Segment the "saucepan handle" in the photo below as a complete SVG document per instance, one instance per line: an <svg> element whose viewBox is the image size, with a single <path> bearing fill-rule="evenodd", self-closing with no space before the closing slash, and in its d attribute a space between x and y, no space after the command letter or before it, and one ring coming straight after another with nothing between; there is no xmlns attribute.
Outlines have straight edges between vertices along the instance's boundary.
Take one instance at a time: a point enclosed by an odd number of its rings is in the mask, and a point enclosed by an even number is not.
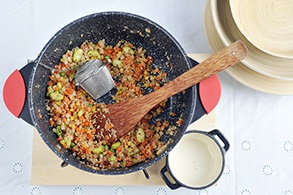
<svg viewBox="0 0 293 195"><path fill-rule="evenodd" d="M22 68L20 70L16 70L12 73L10 75L7 79L4 85L3 92L3 97L5 104L8 109L15 117L20 118L21 118L28 123L32 125L33 125L29 110L27 94L28 90L30 75L35 64L34 62L30 62Z"/></svg>
<svg viewBox="0 0 293 195"><path fill-rule="evenodd" d="M167 173L169 173L167 166L167 164L161 169L160 174L165 183L167 184L169 188L173 190L178 188L182 186L181 184L177 183L175 179L173 178L172 178L174 181L175 182L171 182L169 178L168 179ZM171 177L172 177L171 174L168 174Z"/></svg>
<svg viewBox="0 0 293 195"><path fill-rule="evenodd" d="M217 129L211 131L207 134L209 134L215 137L216 135L224 144L223 148L225 151L226 153L229 149L230 145L228 141L222 133L222 132Z"/></svg>

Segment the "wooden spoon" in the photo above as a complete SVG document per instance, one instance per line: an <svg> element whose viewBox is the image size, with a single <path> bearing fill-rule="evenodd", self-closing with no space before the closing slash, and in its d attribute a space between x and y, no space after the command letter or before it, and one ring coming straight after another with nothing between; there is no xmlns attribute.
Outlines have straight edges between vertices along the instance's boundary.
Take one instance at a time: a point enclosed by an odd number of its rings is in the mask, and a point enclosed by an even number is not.
<svg viewBox="0 0 293 195"><path fill-rule="evenodd" d="M184 90L217 73L239 62L247 56L248 52L247 48L243 42L239 40L233 43L219 52L211 56L201 63L187 71L168 83L163 86L158 90L143 96L118 102L114 104L108 105L109 112L105 114L106 113L96 113L95 117L96 119L95 123L103 125L111 123L111 129L107 132L99 132L110 135L110 142L114 141L118 139L127 133L155 106L164 100Z"/></svg>

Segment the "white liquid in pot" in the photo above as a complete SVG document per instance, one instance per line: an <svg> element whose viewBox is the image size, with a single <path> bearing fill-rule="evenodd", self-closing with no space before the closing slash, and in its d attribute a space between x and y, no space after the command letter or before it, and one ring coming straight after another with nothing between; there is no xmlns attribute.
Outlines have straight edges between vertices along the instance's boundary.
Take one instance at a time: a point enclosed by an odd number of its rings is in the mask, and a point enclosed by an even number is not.
<svg viewBox="0 0 293 195"><path fill-rule="evenodd" d="M220 149L213 139L205 135L197 133L190 133L183 136L183 137L173 150L170 153L168 159L169 167L171 171L175 178L183 184L192 187L202 187L210 184L217 178L221 171L223 164L223 158Z"/></svg>

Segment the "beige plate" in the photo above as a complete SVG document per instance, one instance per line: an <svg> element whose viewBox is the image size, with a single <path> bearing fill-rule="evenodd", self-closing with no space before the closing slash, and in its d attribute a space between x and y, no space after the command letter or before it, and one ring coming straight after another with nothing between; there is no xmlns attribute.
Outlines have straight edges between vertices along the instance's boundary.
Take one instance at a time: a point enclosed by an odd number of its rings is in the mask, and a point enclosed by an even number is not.
<svg viewBox="0 0 293 195"><path fill-rule="evenodd" d="M256 47L250 43L240 31L234 21L232 15L229 4L229 0L211 0L211 12L214 24L215 24L217 33L225 46L229 45L236 40L240 39L246 44L249 50L249 55L241 62L255 71L264 75L278 79L289 80L293 81L293 59L283 58L274 56L264 52Z"/></svg>
<svg viewBox="0 0 293 195"><path fill-rule="evenodd" d="M233 17L237 25L240 30L252 44L264 51L273 55L283 57L289 58L293 58L293 4L292 0L230 0L230 4Z"/></svg>
<svg viewBox="0 0 293 195"><path fill-rule="evenodd" d="M226 68L226 72L235 79L241 83L247 86L260 91L273 94L277 94L281 95L288 94L293 94L293 81L283 80L266 76L255 71L246 66L241 63L239 63L227 69ZM217 52L224 48L225 46L217 33L213 20L211 10L211 0L207 0L205 11L204 20L205 29L207 38L212 51Z"/></svg>

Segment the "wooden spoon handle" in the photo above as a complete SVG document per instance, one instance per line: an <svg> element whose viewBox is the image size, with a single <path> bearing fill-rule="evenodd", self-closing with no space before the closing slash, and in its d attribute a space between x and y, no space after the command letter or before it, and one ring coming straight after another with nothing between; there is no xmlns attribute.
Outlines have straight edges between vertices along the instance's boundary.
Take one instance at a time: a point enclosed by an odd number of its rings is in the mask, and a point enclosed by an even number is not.
<svg viewBox="0 0 293 195"><path fill-rule="evenodd" d="M156 92L149 94L155 96L158 102L163 101L163 100L176 94L186 89L215 74L239 62L247 56L248 52L247 48L243 42L239 40L233 43L227 47L218 52L219 53L214 54L196 66L189 70L184 73L173 80L166 84Z"/></svg>

